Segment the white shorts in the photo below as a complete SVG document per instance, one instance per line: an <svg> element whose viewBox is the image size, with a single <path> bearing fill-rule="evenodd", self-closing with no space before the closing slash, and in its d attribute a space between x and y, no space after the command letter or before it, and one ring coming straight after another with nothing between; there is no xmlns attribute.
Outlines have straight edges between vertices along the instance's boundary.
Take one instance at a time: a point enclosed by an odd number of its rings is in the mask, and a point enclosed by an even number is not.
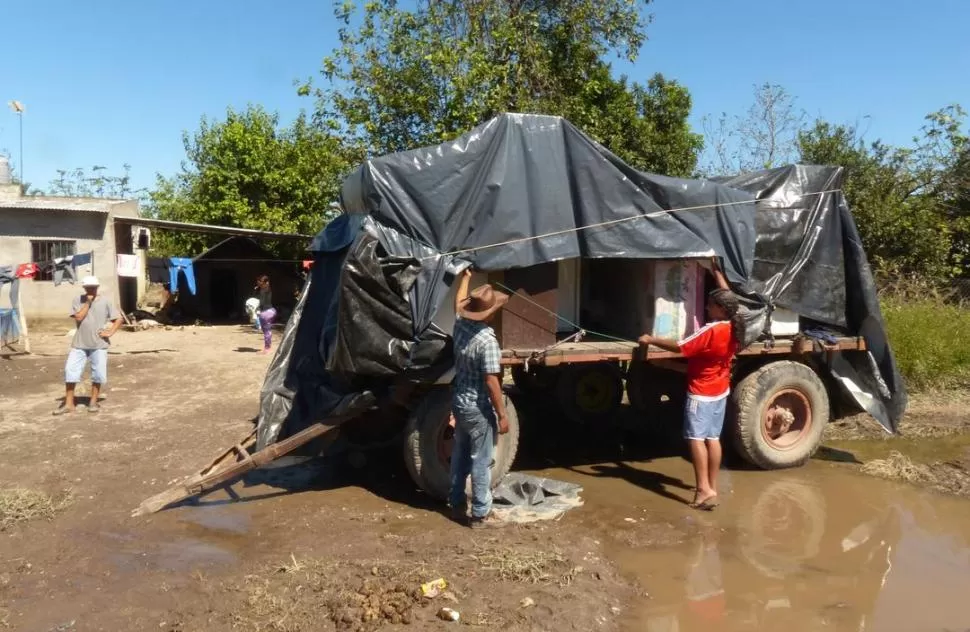
<svg viewBox="0 0 970 632"><path fill-rule="evenodd" d="M68 355L65 367L65 382L71 384L80 382L86 364L90 361L91 367L91 379L93 384L105 384L107 377L107 349L101 349L89 350L72 348Z"/></svg>

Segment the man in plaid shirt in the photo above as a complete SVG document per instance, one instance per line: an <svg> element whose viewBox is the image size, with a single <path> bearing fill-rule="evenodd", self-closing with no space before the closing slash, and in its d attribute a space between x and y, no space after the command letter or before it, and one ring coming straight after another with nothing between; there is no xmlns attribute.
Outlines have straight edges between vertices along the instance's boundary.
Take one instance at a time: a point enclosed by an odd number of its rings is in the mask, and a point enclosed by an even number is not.
<svg viewBox="0 0 970 632"><path fill-rule="evenodd" d="M453 335L455 374L452 386L452 408L455 420L455 432L451 463L451 486L450 501L453 517L457 520L464 520L467 512L466 479L470 474L472 483L471 528L480 528L496 522L491 513L491 466L496 438L494 433L504 434L509 431L502 390L501 350L493 329L488 324L508 300L508 295L496 291L489 285L482 285L469 293L468 288L472 271L467 268L461 276L455 302L456 320Z"/></svg>

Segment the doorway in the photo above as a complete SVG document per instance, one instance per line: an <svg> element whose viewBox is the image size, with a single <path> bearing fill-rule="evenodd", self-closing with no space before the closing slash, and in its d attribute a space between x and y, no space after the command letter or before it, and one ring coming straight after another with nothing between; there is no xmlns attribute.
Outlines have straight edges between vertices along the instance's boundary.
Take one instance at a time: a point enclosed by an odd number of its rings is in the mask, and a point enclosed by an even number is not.
<svg viewBox="0 0 970 632"><path fill-rule="evenodd" d="M210 304L211 316L213 320L239 320L244 309L239 300L238 276L235 270L227 269L213 269L211 273L210 292Z"/></svg>

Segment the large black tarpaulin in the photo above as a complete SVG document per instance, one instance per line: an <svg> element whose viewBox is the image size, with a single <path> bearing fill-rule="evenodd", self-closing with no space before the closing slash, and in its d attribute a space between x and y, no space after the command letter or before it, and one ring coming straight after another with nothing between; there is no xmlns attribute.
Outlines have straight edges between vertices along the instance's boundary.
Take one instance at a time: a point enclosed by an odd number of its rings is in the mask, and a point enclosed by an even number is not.
<svg viewBox="0 0 970 632"><path fill-rule="evenodd" d="M775 305L789 307L813 321L866 337L872 353L837 362L831 371L856 403L892 429L905 404L905 394L885 338L874 287L852 218L839 191L840 168L797 166L715 181L679 179L637 172L560 117L508 114L494 118L455 140L436 146L370 159L344 181L340 202L345 214L322 233L312 280L296 314L295 332L285 337L264 386L260 422L260 443L272 442L282 426L306 427L306 415L323 416L328 402L345 402L354 393L371 395L367 385L401 373L432 380L449 360L448 334L432 322L457 271L471 264L479 270L504 270L575 257L676 259L720 256L729 280L765 320ZM315 366L294 373L289 355ZM305 310L320 310L311 320L299 314ZM299 392L309 387L315 394L305 399ZM316 281L326 269L327 282Z"/></svg>

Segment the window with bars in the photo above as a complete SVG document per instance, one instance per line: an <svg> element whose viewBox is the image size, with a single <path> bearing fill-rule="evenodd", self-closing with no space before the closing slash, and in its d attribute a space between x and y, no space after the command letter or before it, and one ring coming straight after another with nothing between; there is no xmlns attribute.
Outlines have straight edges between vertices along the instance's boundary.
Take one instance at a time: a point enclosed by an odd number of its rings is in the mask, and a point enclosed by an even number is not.
<svg viewBox="0 0 970 632"><path fill-rule="evenodd" d="M50 270L49 265L54 259L69 256L76 254L76 241L56 240L47 240L45 241L31 241L31 262L39 265L41 269L35 278L36 281L52 281L53 277L52 270Z"/></svg>

